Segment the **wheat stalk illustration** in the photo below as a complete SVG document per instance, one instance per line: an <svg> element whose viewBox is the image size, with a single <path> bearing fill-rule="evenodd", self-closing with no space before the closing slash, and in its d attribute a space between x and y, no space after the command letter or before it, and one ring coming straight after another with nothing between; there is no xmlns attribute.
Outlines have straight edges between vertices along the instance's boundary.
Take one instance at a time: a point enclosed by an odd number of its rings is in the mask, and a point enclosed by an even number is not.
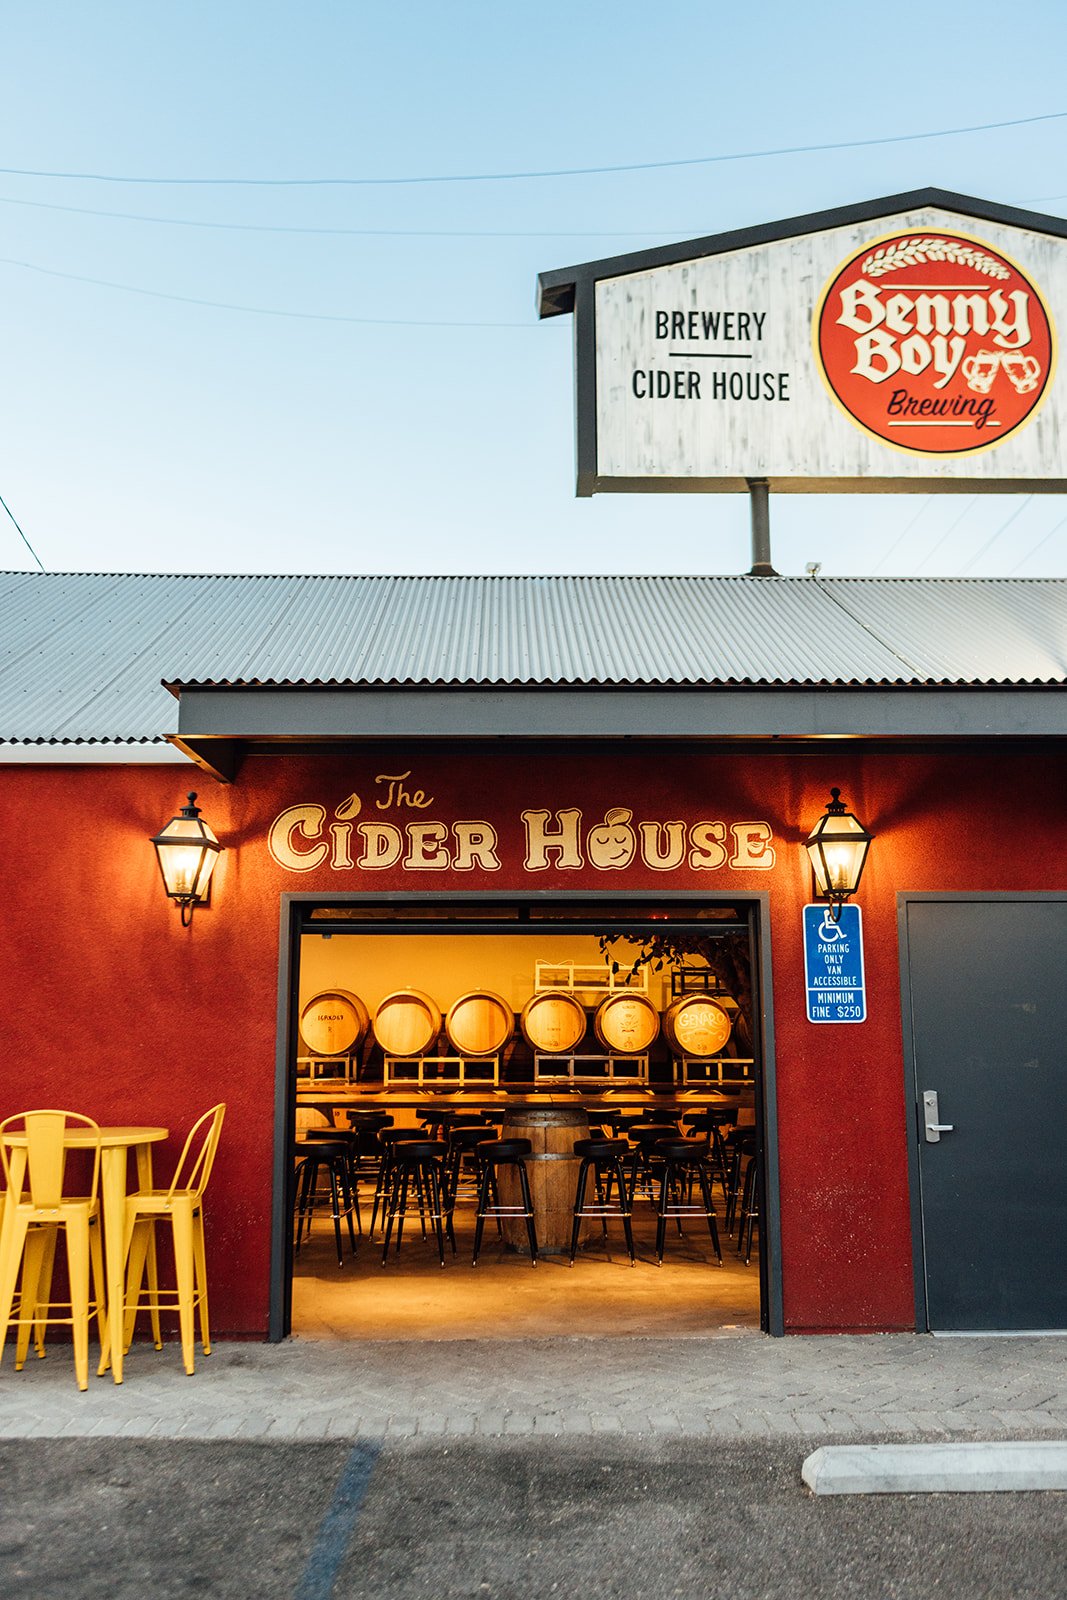
<svg viewBox="0 0 1067 1600"><path fill-rule="evenodd" d="M1008 269L985 252L955 241L931 237L905 238L875 251L864 260L862 271L867 277L876 278L888 273L929 262L946 262L967 267L990 278L1005 279L1011 276Z"/></svg>

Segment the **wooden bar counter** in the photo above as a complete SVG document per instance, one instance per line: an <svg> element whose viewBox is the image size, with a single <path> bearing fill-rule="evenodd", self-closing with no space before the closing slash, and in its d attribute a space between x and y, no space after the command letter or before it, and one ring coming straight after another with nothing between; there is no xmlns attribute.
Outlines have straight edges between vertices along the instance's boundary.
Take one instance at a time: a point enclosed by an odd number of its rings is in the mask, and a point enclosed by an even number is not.
<svg viewBox="0 0 1067 1600"><path fill-rule="evenodd" d="M505 1113L518 1106L553 1106L585 1108L586 1112L632 1110L635 1114L654 1109L672 1116L705 1108L727 1108L755 1104L751 1084L717 1092L704 1088L684 1088L677 1086L592 1089L585 1091L541 1090L532 1085L516 1084L503 1088L469 1088L448 1090L384 1088L380 1085L336 1086L320 1084L298 1086L296 1104L303 1108L317 1108L341 1122L347 1110L381 1110L395 1114L411 1112L410 1120L414 1125L420 1112L432 1107L447 1107L454 1110L495 1111Z"/></svg>

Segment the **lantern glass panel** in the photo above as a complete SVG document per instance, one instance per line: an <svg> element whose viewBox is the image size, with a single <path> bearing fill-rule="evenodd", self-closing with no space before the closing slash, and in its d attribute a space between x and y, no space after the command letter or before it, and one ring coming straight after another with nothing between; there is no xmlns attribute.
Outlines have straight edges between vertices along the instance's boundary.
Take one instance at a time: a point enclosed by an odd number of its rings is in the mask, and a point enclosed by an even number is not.
<svg viewBox="0 0 1067 1600"><path fill-rule="evenodd" d="M167 894L177 899L201 899L205 896L218 856L218 841L210 827L199 818L174 818L156 842L156 846Z"/></svg>
<svg viewBox="0 0 1067 1600"><path fill-rule="evenodd" d="M871 838L854 815L848 814L825 817L826 828L820 824L808 841L808 848L819 892L824 895L854 892L860 880Z"/></svg>

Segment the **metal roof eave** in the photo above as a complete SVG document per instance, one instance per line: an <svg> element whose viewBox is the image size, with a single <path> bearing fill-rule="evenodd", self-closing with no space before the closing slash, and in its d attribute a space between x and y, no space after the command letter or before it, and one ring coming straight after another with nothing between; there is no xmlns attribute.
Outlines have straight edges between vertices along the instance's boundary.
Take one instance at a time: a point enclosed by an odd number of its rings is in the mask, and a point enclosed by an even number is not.
<svg viewBox="0 0 1067 1600"><path fill-rule="evenodd" d="M579 285L587 287L604 278L612 278L784 240L899 213L934 206L983 221L1003 224L1067 239L1067 219L1028 211L933 187L928 187L838 208L834 208L769 223L551 270L538 275L538 315L543 319L573 312Z"/></svg>
<svg viewBox="0 0 1067 1600"><path fill-rule="evenodd" d="M565 687L451 686L438 687L320 686L184 688L180 691L178 730L172 741L226 781L232 779L244 744L329 744L362 740L508 738L529 739L906 739L1067 738L1063 685L922 686L910 685L854 685Z"/></svg>

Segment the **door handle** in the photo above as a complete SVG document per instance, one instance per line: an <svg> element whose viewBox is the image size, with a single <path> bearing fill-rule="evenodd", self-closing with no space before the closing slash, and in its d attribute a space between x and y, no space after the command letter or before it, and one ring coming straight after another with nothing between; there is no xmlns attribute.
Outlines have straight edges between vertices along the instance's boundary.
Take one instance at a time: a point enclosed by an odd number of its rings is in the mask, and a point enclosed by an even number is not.
<svg viewBox="0 0 1067 1600"><path fill-rule="evenodd" d="M937 1091L928 1090L923 1092L922 1096L924 1116L924 1133L926 1142L934 1143L940 1142L941 1133L954 1131L954 1125L942 1123L938 1120L939 1116L938 1095Z"/></svg>

